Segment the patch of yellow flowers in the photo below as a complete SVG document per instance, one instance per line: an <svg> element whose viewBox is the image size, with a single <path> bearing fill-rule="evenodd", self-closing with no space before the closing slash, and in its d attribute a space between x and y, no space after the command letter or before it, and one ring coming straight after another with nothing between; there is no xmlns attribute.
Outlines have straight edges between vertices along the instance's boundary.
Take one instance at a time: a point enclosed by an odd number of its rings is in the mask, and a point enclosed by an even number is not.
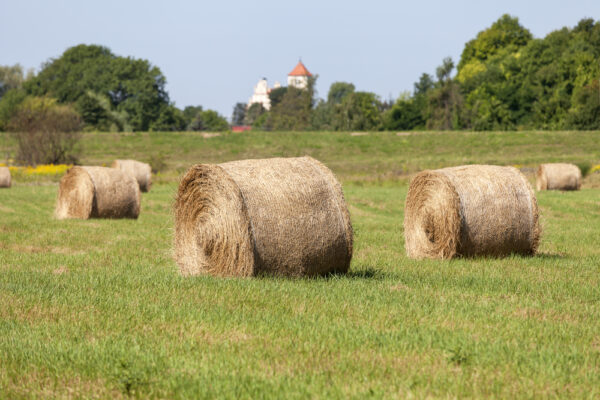
<svg viewBox="0 0 600 400"><path fill-rule="evenodd" d="M63 175L68 169L72 167L72 164L47 164L43 165L37 165L36 167L28 166L24 167L14 166L9 166L9 170L13 173L25 175L46 176L50 176ZM6 166L6 165L0 162L0 166Z"/></svg>
<svg viewBox="0 0 600 400"><path fill-rule="evenodd" d="M590 168L589 173L594 173L600 171L600 164L596 164L598 165L594 165Z"/></svg>

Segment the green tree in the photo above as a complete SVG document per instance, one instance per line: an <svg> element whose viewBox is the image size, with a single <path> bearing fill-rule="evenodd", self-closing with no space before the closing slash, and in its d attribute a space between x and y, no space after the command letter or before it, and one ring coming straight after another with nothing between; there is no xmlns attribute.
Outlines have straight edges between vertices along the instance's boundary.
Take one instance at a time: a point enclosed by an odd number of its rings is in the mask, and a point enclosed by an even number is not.
<svg viewBox="0 0 600 400"><path fill-rule="evenodd" d="M12 66L0 66L0 99L8 91L12 89L20 89L25 81L33 76L33 70L29 70L25 76L23 68L20 64L16 64Z"/></svg>
<svg viewBox="0 0 600 400"><path fill-rule="evenodd" d="M0 100L0 131L5 131L7 128L10 120L22 102L26 99L27 95L23 89L12 89L5 92L5 93Z"/></svg>
<svg viewBox="0 0 600 400"><path fill-rule="evenodd" d="M345 82L333 82L330 87L327 98L327 103L332 104L340 104L344 98L355 91L355 87L354 84Z"/></svg>
<svg viewBox="0 0 600 400"><path fill-rule="evenodd" d="M229 129L229 125L226 119L213 110L203 110L198 113L192 121L188 127L188 130L197 131L224 131Z"/></svg>
<svg viewBox="0 0 600 400"><path fill-rule="evenodd" d="M182 131L186 130L187 126L186 120L183 115L182 111L173 105L167 105L163 106L162 110L158 118L151 123L150 128L151 131Z"/></svg>
<svg viewBox="0 0 600 400"><path fill-rule="evenodd" d="M159 68L150 64L147 60L115 56L107 47L83 44L67 49L59 58L47 61L37 76L25 82L24 87L28 93L38 96L48 95L54 97L61 103L75 103L82 102L87 104L76 106L83 109L90 106L90 99L85 96L91 92L110 98L111 109L127 113L128 123L133 130L148 130L152 122L158 119L163 111L163 107L169 104L169 98L165 88L166 80ZM91 125L96 121L103 121L92 113L85 116L93 119L85 122Z"/></svg>
<svg viewBox="0 0 600 400"><path fill-rule="evenodd" d="M305 130L311 126L311 115L312 103L311 92L306 89L299 89L290 85L279 103L272 107L269 113L269 118L267 122L267 127L274 130Z"/></svg>
<svg viewBox="0 0 600 400"><path fill-rule="evenodd" d="M246 112L244 120L244 125L249 125L254 126L254 124L262 115L266 113L266 110L261 103L252 103Z"/></svg>
<svg viewBox="0 0 600 400"><path fill-rule="evenodd" d="M384 128L387 130L410 130L423 127L425 122L422 114L423 110L419 106L417 100L417 96L411 97L407 92L399 97L390 109L385 111L383 115Z"/></svg>
<svg viewBox="0 0 600 400"><path fill-rule="evenodd" d="M444 130L453 129L457 129L461 127L459 117L461 111L462 99L459 85L451 79L451 74L454 68L454 64L451 58L447 56L436 70L437 81L434 88L428 92L428 109L427 128Z"/></svg>
<svg viewBox="0 0 600 400"><path fill-rule="evenodd" d="M269 92L270 105L272 109L273 106L274 107L281 102L283 98L287 92L287 87L281 87L273 89Z"/></svg>
<svg viewBox="0 0 600 400"><path fill-rule="evenodd" d="M246 109L247 107L246 103L241 103L241 102L235 104L232 115L232 125L235 126L243 125L246 113Z"/></svg>
<svg viewBox="0 0 600 400"><path fill-rule="evenodd" d="M268 118L265 122L265 128L276 130L306 130L311 128L312 124L312 111L314 100L314 89L318 76L309 77L307 88L301 89L292 86L288 87L278 104L272 105L268 114Z"/></svg>
<svg viewBox="0 0 600 400"><path fill-rule="evenodd" d="M367 92L352 92L344 97L341 103L335 107L332 120L332 125L333 129L343 131L358 130L362 131L379 130L383 128L383 122L381 112L381 103L377 96L373 93Z"/></svg>
<svg viewBox="0 0 600 400"><path fill-rule="evenodd" d="M478 33L477 37L466 44L457 68L459 78L465 68L478 69L474 66L482 65L479 63L484 63L500 53L509 53L518 51L519 48L525 46L532 38L530 31L521 26L518 19L507 14L504 14L489 28Z"/></svg>

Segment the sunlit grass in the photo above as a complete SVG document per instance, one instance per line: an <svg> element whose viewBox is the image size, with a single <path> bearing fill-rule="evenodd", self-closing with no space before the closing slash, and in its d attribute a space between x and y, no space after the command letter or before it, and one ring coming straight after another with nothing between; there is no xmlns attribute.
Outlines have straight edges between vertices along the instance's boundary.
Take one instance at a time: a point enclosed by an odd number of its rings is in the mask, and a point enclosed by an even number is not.
<svg viewBox="0 0 600 400"><path fill-rule="evenodd" d="M189 141L171 135L162 139L166 148L188 148L188 156L169 155L165 181L143 195L139 220L55 220L52 216L58 185L17 184L0 192L0 398L426 398L537 398L541 397L594 398L600 396L600 248L597 234L600 228L600 189L537 193L543 230L539 256L443 261L414 261L405 257L402 222L407 188L406 176L385 180L370 179L385 163L405 159L431 167L444 165L434 157L451 148L443 163L478 162L495 156L499 163L527 165L545 157L535 151L522 161L517 160L537 135L528 132L526 144L516 145L499 135L496 155L461 147L461 139L446 144L444 134L421 139L430 144L431 156L415 144L408 150L384 151L376 135L368 136L372 155L358 156L352 143L326 150L328 144L348 137L320 138L316 133L299 140L299 147L311 145L342 177L355 233L355 251L349 275L312 279L221 279L209 277L181 278L172 257L172 203L177 185L177 166L192 161L219 161L235 156L299 155L288 141L269 133L261 137L271 143L260 149L258 139L246 138L246 147L229 142ZM555 159L597 159L600 144L588 142L585 149L550 152ZM100 155L104 145L94 141L95 163L108 162L118 154ZM143 160L145 148L132 145L131 154ZM115 154L127 147L114 145Z"/></svg>

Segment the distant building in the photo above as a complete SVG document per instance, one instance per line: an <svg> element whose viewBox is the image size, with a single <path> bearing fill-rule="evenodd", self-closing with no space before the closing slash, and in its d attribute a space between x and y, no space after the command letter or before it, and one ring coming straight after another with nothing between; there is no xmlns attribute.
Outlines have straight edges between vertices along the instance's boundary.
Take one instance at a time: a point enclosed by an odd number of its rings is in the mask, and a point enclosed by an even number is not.
<svg viewBox="0 0 600 400"><path fill-rule="evenodd" d="M267 78L263 78L254 86L254 90L253 94L249 100L247 105L248 109L252 104L259 103L267 110L269 110L271 106L269 95L271 90L281 87L280 83L276 81L273 88L268 88ZM307 88L308 84L308 80L312 75L307 69L301 61L299 61L295 68L288 74L287 82L289 86L295 87L301 89Z"/></svg>
<svg viewBox="0 0 600 400"><path fill-rule="evenodd" d="M312 75L307 69L301 61L299 61L295 68L288 74L288 86L292 86L301 89L307 88L308 84L308 80Z"/></svg>
<svg viewBox="0 0 600 400"><path fill-rule="evenodd" d="M262 104L265 109L268 110L270 109L270 101L269 94L270 90L268 87L267 78L262 78L254 87L254 91L252 96L248 102L248 107L253 104L256 103Z"/></svg>

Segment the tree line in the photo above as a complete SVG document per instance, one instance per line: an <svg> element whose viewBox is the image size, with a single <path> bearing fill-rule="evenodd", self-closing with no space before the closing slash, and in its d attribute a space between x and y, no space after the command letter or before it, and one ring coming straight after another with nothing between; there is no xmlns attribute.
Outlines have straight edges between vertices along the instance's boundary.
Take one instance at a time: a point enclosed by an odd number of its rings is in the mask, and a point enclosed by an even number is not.
<svg viewBox="0 0 600 400"><path fill-rule="evenodd" d="M272 107L269 112L256 103L246 110L242 102L234 106L233 124L248 124L261 129L370 130L412 130L419 129L442 130L454 129L489 130L538 129L576 129L587 130L600 129L600 24L592 19L583 19L573 28L563 28L549 33L546 37L537 39L513 17L504 15L467 43L457 64L450 58L445 58L432 76L424 72L414 84L413 91L401 94L395 101L383 101L373 93L356 91L353 83L337 82L331 85L326 99L314 100L311 96L299 97L293 88L274 89L270 95ZM314 86L314 79L309 86L309 93Z"/></svg>
<svg viewBox="0 0 600 400"><path fill-rule="evenodd" d="M271 109L266 111L260 104L235 103L231 120L231 125L250 125L257 129L274 130L403 130L426 129L436 130L459 129L486 130L541 129L600 129L600 23L590 19L582 19L575 27L556 30L541 38L536 38L512 16L504 15L467 43L457 64L450 58L445 58L433 74L423 73L415 83L412 91L401 94L397 99L384 101L374 93L357 90L351 82L333 82L325 99L318 99L314 90L317 77L310 78L308 88L282 87L270 91ZM215 111L196 106L179 109L170 100L165 87L166 79L158 67L152 65L147 60L116 56L106 47L94 45L80 45L67 49L59 58L49 60L36 75L17 66L0 67L0 130L14 130L32 114L32 106L61 107L59 111L47 114L64 116L70 112L78 116L84 129L106 131L150 131L227 130L230 124Z"/></svg>
<svg viewBox="0 0 600 400"><path fill-rule="evenodd" d="M66 107L79 116L84 129L103 131L173 131L196 130L225 130L229 128L228 121L214 110L205 110L200 106L189 106L181 110L172 103L165 88L166 78L158 67L143 59L117 56L104 46L82 44L68 49L57 59L52 59L45 63L37 75L29 71L26 75L20 65L0 67L0 130L19 130L21 126L14 126L22 120L21 114L31 113L31 105L43 103ZM52 98L53 102L43 101Z"/></svg>

